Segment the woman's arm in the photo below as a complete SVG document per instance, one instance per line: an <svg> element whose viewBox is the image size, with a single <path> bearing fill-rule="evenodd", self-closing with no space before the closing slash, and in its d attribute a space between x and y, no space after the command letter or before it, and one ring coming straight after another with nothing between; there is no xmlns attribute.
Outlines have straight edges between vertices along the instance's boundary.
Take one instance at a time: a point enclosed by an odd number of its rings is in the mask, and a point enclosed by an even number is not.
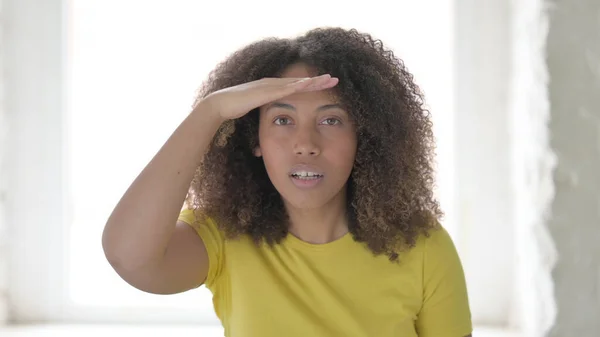
<svg viewBox="0 0 600 337"><path fill-rule="evenodd" d="M224 121L241 117L257 107L297 92L328 89L336 85L338 80L327 74L310 78L267 78L223 89L212 93L198 103L195 108L179 126L154 157L130 186L111 214L104 229L102 244L108 261L124 280L143 291L165 294L181 292L198 286L204 282L209 269L208 253L201 238L185 223L176 223L194 174L219 127Z"/></svg>
<svg viewBox="0 0 600 337"><path fill-rule="evenodd" d="M102 242L106 257L114 269L125 281L144 291L155 293L172 293L185 291L201 284L206 276L208 268L207 254L202 241L188 225L176 222L196 169L199 165L205 152L222 122L220 115L201 102L179 126L131 185L118 203L108 220L103 233Z"/></svg>

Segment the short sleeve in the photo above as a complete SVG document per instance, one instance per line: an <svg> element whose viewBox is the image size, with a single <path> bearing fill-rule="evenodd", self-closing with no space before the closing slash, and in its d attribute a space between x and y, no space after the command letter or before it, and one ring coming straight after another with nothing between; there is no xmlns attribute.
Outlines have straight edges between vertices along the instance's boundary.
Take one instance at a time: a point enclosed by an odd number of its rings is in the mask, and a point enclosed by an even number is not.
<svg viewBox="0 0 600 337"><path fill-rule="evenodd" d="M179 220L191 226L195 230L202 240L206 249L209 261L209 268L207 277L204 283L208 289L212 289L216 281L222 272L224 263L224 237L212 219L207 219L206 221L200 222L196 221L196 217L193 210L184 207L179 216Z"/></svg>
<svg viewBox="0 0 600 337"><path fill-rule="evenodd" d="M423 304L417 318L416 326L419 337L463 337L472 333L472 323L465 277L462 265L453 241L445 229L440 228L432 231L429 237L425 239L423 255Z"/></svg>

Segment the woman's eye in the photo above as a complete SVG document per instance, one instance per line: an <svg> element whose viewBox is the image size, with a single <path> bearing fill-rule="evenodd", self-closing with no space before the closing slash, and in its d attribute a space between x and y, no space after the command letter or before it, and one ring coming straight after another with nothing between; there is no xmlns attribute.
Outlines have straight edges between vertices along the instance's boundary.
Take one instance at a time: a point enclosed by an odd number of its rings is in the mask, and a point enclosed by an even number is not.
<svg viewBox="0 0 600 337"><path fill-rule="evenodd" d="M279 117L275 119L274 122L277 125L287 125L291 123L290 119L286 117Z"/></svg>
<svg viewBox="0 0 600 337"><path fill-rule="evenodd" d="M341 122L338 119L334 118L328 118L323 121L323 124L333 126L333 125L337 125Z"/></svg>

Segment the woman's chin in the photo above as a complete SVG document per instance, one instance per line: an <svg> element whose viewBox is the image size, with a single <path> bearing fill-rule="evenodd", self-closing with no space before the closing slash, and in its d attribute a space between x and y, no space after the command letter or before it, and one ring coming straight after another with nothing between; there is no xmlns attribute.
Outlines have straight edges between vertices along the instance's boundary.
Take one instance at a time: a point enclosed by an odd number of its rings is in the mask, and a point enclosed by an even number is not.
<svg viewBox="0 0 600 337"><path fill-rule="evenodd" d="M339 192L335 194L324 191L314 191L314 193L309 193L303 192L299 193L292 191L290 194L288 190L288 193L281 193L283 199L286 206L298 210L316 210L324 208L330 208L337 203L335 199L342 198L344 201L340 200L340 205L345 206L345 195L341 195Z"/></svg>

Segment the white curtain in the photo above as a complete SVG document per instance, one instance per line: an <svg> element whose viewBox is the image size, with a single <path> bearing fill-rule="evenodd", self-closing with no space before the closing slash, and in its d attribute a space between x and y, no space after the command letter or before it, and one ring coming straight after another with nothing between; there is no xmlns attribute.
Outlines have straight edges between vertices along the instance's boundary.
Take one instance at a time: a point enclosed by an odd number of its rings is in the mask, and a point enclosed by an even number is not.
<svg viewBox="0 0 600 337"><path fill-rule="evenodd" d="M6 148L8 131L6 114L5 113L5 101L3 81L3 55L2 53L4 42L0 39L0 326L4 325L7 321L8 316L7 289L8 274L7 265L7 242L6 238L7 234L5 217L6 185L6 153L8 149ZM2 0L0 0L0 38L3 36L3 29Z"/></svg>

